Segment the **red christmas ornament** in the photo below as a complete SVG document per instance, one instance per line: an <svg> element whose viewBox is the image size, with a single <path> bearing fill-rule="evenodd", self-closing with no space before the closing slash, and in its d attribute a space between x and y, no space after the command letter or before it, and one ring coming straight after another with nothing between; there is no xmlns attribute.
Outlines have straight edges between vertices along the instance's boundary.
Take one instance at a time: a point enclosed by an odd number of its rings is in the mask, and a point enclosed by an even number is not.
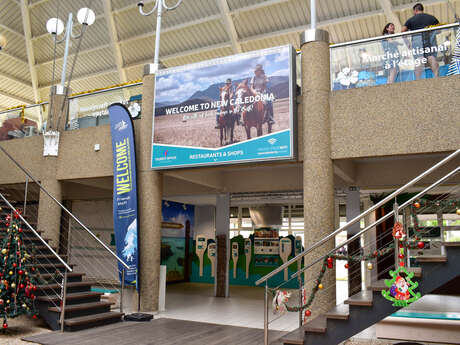
<svg viewBox="0 0 460 345"><path fill-rule="evenodd" d="M425 246L424 242L423 241L419 241L417 244L417 246L419 249L423 249Z"/></svg>
<svg viewBox="0 0 460 345"><path fill-rule="evenodd" d="M33 301L35 299L35 295L33 294L32 293L30 297Z"/></svg>
<svg viewBox="0 0 460 345"><path fill-rule="evenodd" d="M3 305L4 302L3 299L0 299L0 305Z"/></svg>
<svg viewBox="0 0 460 345"><path fill-rule="evenodd" d="M349 268L349 264L348 263L343 266L347 269Z"/></svg>
<svg viewBox="0 0 460 345"><path fill-rule="evenodd" d="M415 202L414 205L414 207L418 209L419 207L420 209L420 205L421 206L419 202Z"/></svg>
<svg viewBox="0 0 460 345"><path fill-rule="evenodd" d="M23 275L25 273L21 270L19 270L18 273L19 275Z"/></svg>
<svg viewBox="0 0 460 345"><path fill-rule="evenodd" d="M10 224L8 222L4 224L6 225L4 226L9 227Z"/></svg>
<svg viewBox="0 0 460 345"><path fill-rule="evenodd" d="M33 291L36 291L37 289L36 285L35 287L34 285L32 288Z"/></svg>
<svg viewBox="0 0 460 345"><path fill-rule="evenodd" d="M32 317L33 319L37 319L37 315L34 314Z"/></svg>
<svg viewBox="0 0 460 345"><path fill-rule="evenodd" d="M334 268L333 267L333 265L331 264L327 264L327 268L330 269Z"/></svg>
<svg viewBox="0 0 460 345"><path fill-rule="evenodd" d="M403 254L399 254L398 257L400 259L404 259L404 255Z"/></svg>
<svg viewBox="0 0 460 345"><path fill-rule="evenodd" d="M24 289L25 285L21 283L20 285L20 289Z"/></svg>
<svg viewBox="0 0 460 345"><path fill-rule="evenodd" d="M399 264L399 266L404 267L404 265L405 265L403 261L402 260Z"/></svg>
<svg viewBox="0 0 460 345"><path fill-rule="evenodd" d="M15 253L19 256L20 255L20 251L18 251Z"/></svg>
<svg viewBox="0 0 460 345"><path fill-rule="evenodd" d="M16 268L18 266L16 265L18 264L14 263L12 264L13 268Z"/></svg>
<svg viewBox="0 0 460 345"><path fill-rule="evenodd" d="M328 257L327 259L327 263L330 264L334 263L333 262L333 258L332 257Z"/></svg>
<svg viewBox="0 0 460 345"><path fill-rule="evenodd" d="M3 327L4 329L8 328L8 324L5 322L4 324L3 322Z"/></svg>
<svg viewBox="0 0 460 345"><path fill-rule="evenodd" d="M34 272L35 271L35 267L31 267L31 271Z"/></svg>
<svg viewBox="0 0 460 345"><path fill-rule="evenodd" d="M23 229L22 231L22 228L19 228L18 231L20 233L22 233Z"/></svg>
<svg viewBox="0 0 460 345"><path fill-rule="evenodd" d="M306 310L305 315L308 317L312 316L311 315L311 311L310 310Z"/></svg>

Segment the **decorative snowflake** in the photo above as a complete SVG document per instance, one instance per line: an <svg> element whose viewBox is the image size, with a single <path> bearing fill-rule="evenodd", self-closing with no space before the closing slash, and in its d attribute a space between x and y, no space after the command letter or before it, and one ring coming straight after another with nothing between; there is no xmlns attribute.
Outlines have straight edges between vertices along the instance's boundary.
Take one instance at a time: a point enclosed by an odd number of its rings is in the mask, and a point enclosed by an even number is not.
<svg viewBox="0 0 460 345"><path fill-rule="evenodd" d="M139 115L141 110L141 106L136 102L134 102L134 103L130 105L128 109L131 115L131 117L135 118Z"/></svg>
<svg viewBox="0 0 460 345"><path fill-rule="evenodd" d="M345 68L344 67L340 73L339 71L336 81L340 83L342 85L348 88L351 86L349 85L356 84L358 81L358 71L351 70L350 68L346 67Z"/></svg>

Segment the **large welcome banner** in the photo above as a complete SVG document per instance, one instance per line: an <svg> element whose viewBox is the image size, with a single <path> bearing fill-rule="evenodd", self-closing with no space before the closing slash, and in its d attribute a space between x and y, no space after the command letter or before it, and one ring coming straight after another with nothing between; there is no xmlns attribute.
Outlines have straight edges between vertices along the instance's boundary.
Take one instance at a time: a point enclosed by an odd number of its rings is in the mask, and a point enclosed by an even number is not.
<svg viewBox="0 0 460 345"><path fill-rule="evenodd" d="M251 161L290 159L294 157L293 133L295 88L295 52L292 46L281 46L207 61L158 71L156 75L152 149L152 169L236 163Z"/></svg>
<svg viewBox="0 0 460 345"><path fill-rule="evenodd" d="M117 103L108 107L109 112L112 140L114 173L113 198L113 212L115 239L117 251L117 255L130 267L125 273L125 283L137 286L138 253L138 218L135 145L132 120L129 112L127 108L121 104ZM119 271L125 268L119 263Z"/></svg>

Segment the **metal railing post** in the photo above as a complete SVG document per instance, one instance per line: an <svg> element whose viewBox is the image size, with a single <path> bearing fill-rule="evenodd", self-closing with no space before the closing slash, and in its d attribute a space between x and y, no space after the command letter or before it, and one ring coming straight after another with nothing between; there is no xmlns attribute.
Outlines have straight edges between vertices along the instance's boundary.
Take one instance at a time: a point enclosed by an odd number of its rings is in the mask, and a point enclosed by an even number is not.
<svg viewBox="0 0 460 345"><path fill-rule="evenodd" d="M23 209L23 213L24 217L26 215L27 205L27 201L28 187L28 183L29 179L27 175L26 177L25 186L24 203Z"/></svg>
<svg viewBox="0 0 460 345"><path fill-rule="evenodd" d="M67 291L66 292L67 286L67 270L65 270L62 282L61 299L61 309L60 320L61 332L64 332L65 312L66 303L66 299Z"/></svg>
<svg viewBox="0 0 460 345"><path fill-rule="evenodd" d="M399 249L399 239L395 237L394 240L395 244L394 253L395 265L395 269L399 268L398 267L399 257L400 250ZM398 223L399 207L395 197L395 201L393 207L394 220L394 224L396 224L397 221Z"/></svg>
<svg viewBox="0 0 460 345"><path fill-rule="evenodd" d="M302 291L302 278L300 274L297 278L298 278L299 290L299 304L300 308L299 313L299 328L302 327L303 323L303 318L302 316L303 312L302 308L303 304Z"/></svg>
<svg viewBox="0 0 460 345"><path fill-rule="evenodd" d="M68 230L67 241L67 253L66 251L67 257L67 262L71 263L70 262L71 258L71 243L72 227L70 221L69 222Z"/></svg>
<svg viewBox="0 0 460 345"><path fill-rule="evenodd" d="M123 313L123 300L125 284L125 270L122 266L121 288L120 297L120 312Z"/></svg>
<svg viewBox="0 0 460 345"><path fill-rule="evenodd" d="M265 293L264 298L264 345L268 345L269 344L268 325L268 316L269 312L268 303L268 281L266 281L264 292Z"/></svg>

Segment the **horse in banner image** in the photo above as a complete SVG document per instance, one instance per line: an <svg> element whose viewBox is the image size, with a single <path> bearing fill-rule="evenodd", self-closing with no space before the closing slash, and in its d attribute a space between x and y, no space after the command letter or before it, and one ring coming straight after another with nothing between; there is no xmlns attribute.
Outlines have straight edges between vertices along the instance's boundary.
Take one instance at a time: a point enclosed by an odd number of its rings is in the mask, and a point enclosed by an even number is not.
<svg viewBox="0 0 460 345"><path fill-rule="evenodd" d="M234 130L236 119L233 107L230 103L230 89L227 87L220 88L220 92L221 110L218 122L220 131L220 145L222 146L234 143Z"/></svg>
<svg viewBox="0 0 460 345"><path fill-rule="evenodd" d="M268 109L264 103L264 101L259 99L251 103L243 104L236 107L239 108L236 112L241 113L247 137L247 139L251 139L251 131L252 127L255 127L257 131L257 136L263 136L263 125L265 121ZM247 78L238 85L236 92L235 92L237 100L241 100L242 102L248 97L252 96L256 97L258 95L253 93L249 87ZM271 133L272 129L272 124L268 122L268 133Z"/></svg>

